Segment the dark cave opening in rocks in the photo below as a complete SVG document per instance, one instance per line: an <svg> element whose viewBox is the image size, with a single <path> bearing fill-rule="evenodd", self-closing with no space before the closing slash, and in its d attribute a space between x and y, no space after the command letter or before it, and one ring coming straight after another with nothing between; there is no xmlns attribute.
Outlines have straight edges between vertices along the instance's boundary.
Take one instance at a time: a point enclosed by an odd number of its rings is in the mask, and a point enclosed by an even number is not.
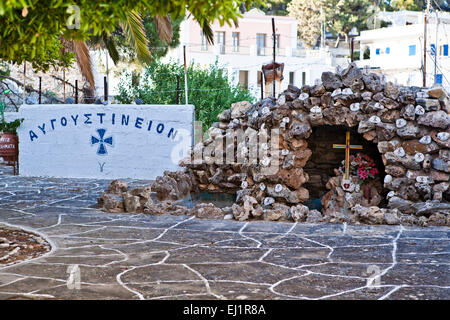
<svg viewBox="0 0 450 320"><path fill-rule="evenodd" d="M345 149L334 149L333 144L345 144L346 135L346 131L350 131L350 145L363 145L363 150L351 149L349 155L355 155L360 152L367 155L375 161L378 170L380 180L382 184L386 174L382 159L376 144L365 139L362 135L357 132L357 128L351 128L344 126L336 126L324 125L312 128L312 133L307 140L309 149L311 149L312 153L311 157L308 161L303 169L309 176L309 181L303 185L309 192L309 199L305 204L311 208L321 210L320 199L329 191L326 187L328 180L335 175L334 169L340 168L345 157ZM383 199L379 206L384 208L386 200L385 200L387 192L383 189L381 194Z"/></svg>

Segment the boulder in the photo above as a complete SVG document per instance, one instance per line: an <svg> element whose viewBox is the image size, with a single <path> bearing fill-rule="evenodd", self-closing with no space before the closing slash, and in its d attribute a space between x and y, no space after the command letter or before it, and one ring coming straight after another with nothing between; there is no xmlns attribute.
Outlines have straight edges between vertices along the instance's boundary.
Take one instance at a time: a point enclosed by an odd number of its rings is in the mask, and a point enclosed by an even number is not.
<svg viewBox="0 0 450 320"><path fill-rule="evenodd" d="M306 222L309 223L317 223L322 221L323 219L322 213L317 210L310 210L307 215Z"/></svg>
<svg viewBox="0 0 450 320"><path fill-rule="evenodd" d="M332 72L324 72L321 77L323 85L324 86L326 90L328 90L332 91L342 86L342 82L339 76Z"/></svg>
<svg viewBox="0 0 450 320"><path fill-rule="evenodd" d="M240 101L242 102L233 103L231 106L231 118L234 119L242 117L244 117L248 110L249 111L252 107L252 105L247 101Z"/></svg>
<svg viewBox="0 0 450 320"><path fill-rule="evenodd" d="M117 194L104 192L100 198L99 199L99 204L103 210L104 210L108 212L123 212L124 210L122 196Z"/></svg>
<svg viewBox="0 0 450 320"><path fill-rule="evenodd" d="M423 115L418 117L417 121L418 123L426 126L438 128L445 129L447 128L450 122L450 116L445 112L441 110L437 111L428 112Z"/></svg>
<svg viewBox="0 0 450 320"><path fill-rule="evenodd" d="M124 206L124 210L127 212L137 212L140 207L140 198L137 196L132 195L131 192L124 192L122 194Z"/></svg>
<svg viewBox="0 0 450 320"><path fill-rule="evenodd" d="M122 193L127 191L128 187L127 183L121 180L117 179L111 182L108 187L107 192L108 193L117 195L121 195Z"/></svg>
<svg viewBox="0 0 450 320"><path fill-rule="evenodd" d="M266 209L264 212L263 216L264 220L273 221L285 221L289 220L289 206L288 206L281 204L274 204L271 209Z"/></svg>
<svg viewBox="0 0 450 320"><path fill-rule="evenodd" d="M292 218L295 222L305 222L309 213L309 209L307 206L303 205L295 205L297 206L292 206L290 209L290 214Z"/></svg>
<svg viewBox="0 0 450 320"><path fill-rule="evenodd" d="M222 210L211 203L201 203L203 204L198 204L193 207L188 213L189 215L193 215L198 218L205 219L223 219L224 214Z"/></svg>

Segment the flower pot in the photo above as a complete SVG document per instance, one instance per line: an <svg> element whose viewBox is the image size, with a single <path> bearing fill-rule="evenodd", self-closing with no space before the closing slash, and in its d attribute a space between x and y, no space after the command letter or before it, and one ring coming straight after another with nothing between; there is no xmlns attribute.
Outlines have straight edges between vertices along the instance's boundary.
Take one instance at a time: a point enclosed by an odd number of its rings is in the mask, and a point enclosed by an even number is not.
<svg viewBox="0 0 450 320"><path fill-rule="evenodd" d="M14 174L16 174L16 167L18 160L18 137L16 134L6 133L1 133L0 136L0 157L10 165L14 166Z"/></svg>

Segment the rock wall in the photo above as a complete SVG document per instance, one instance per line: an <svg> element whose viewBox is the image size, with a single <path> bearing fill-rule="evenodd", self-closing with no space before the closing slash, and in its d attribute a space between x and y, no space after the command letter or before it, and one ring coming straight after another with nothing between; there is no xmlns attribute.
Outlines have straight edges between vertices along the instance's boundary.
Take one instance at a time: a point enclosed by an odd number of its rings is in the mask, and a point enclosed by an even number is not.
<svg viewBox="0 0 450 320"><path fill-rule="evenodd" d="M208 131L209 139L194 146L191 156L179 162L192 184L191 191L228 192L237 194L236 202L232 207L234 218L240 220L255 219L308 221L341 221L396 224L410 221L402 215L416 214L415 223L422 225L427 223L417 217L421 215L438 224L449 224L450 200L449 179L450 149L449 113L450 103L449 97L442 88L399 87L389 82L385 83L378 75L361 70L351 63L348 68L336 73L328 72L322 73L322 82L313 86L294 87L290 86L276 99L267 98L252 105L247 102L236 103L219 115L218 120ZM367 140L376 144L386 170L383 185L389 209L381 209L372 203L354 203L350 217L336 210L321 213L316 210L309 210L303 203L310 198L308 190L303 186L311 179L304 169L312 155L307 141L314 126L333 125L354 128ZM157 194L162 201L169 193L172 201L177 199L173 194L162 187L162 178L154 184L155 190L165 190ZM251 152L252 148L257 148L258 162L241 155ZM330 184L329 188L336 191L336 186ZM246 133L243 140L238 133ZM276 171L266 169L271 167L276 167Z"/></svg>
<svg viewBox="0 0 450 320"><path fill-rule="evenodd" d="M340 73L324 72L320 84L298 88L291 86L276 100L265 99L252 105L244 102L235 104L218 116L219 121L209 131L209 139L195 146L192 159L181 162L194 175L199 190L238 192L238 203L246 195L253 197L259 205L285 204L291 206L303 202L309 198L308 190L302 185L310 179L303 169L312 155L307 141L314 126L333 125L353 127L369 141L376 143L386 169L384 187L388 192L389 207L407 207L412 202L422 202L433 200L446 202L450 199L449 186L450 143L449 118L450 103L448 96L442 88L399 87L389 82L384 84L378 75L362 71L352 64ZM274 175L260 174L265 160L260 158L259 163L221 164L215 152L222 151L228 131L242 129L245 133L250 129L256 129L258 136L267 135L270 128L279 128L280 170ZM235 141L234 146L226 145L225 149L247 150L252 147L249 143ZM193 163L194 155L203 154L203 162Z"/></svg>

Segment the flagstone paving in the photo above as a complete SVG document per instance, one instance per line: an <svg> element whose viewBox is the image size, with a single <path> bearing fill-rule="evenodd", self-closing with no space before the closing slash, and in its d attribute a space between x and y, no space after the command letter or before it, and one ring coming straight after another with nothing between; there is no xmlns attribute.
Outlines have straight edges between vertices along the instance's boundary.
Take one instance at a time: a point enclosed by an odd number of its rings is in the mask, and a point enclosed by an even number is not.
<svg viewBox="0 0 450 320"><path fill-rule="evenodd" d="M153 216L141 214L118 214L104 213L94 208L97 198L108 185L108 180L29 178L0 175L0 223L22 227L44 236L52 246L52 251L35 259L0 268L0 299L271 299L450 299L450 228L444 227L414 228L398 226L378 226L335 224L314 224L201 220L187 216ZM131 186L143 182L127 180Z"/></svg>

